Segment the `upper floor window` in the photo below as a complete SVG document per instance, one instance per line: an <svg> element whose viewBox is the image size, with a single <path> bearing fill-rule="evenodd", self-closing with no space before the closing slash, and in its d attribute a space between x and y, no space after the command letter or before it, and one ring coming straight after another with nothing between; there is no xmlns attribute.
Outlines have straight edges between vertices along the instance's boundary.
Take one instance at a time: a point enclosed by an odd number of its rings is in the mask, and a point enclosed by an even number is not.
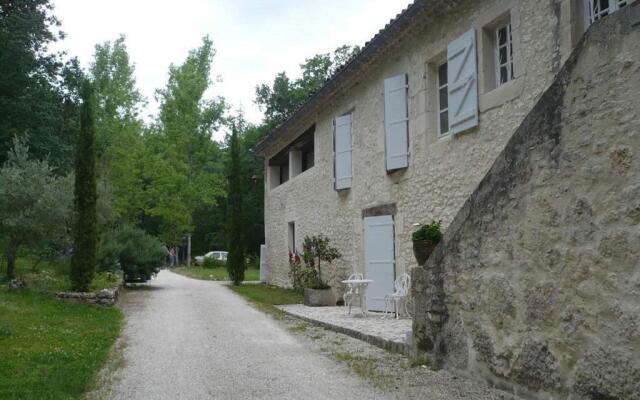
<svg viewBox="0 0 640 400"><path fill-rule="evenodd" d="M270 188L273 188L288 181L292 178L311 168L315 165L315 154L314 147L315 125L307 130L289 145L269 160L269 170Z"/></svg>
<svg viewBox="0 0 640 400"><path fill-rule="evenodd" d="M446 62L438 66L438 132L441 137L449 133L449 119L448 96L448 77L447 70L448 66Z"/></svg>
<svg viewBox="0 0 640 400"><path fill-rule="evenodd" d="M587 4L588 12L589 23L592 23L610 14L627 5L632 2L629 0L586 0Z"/></svg>
<svg viewBox="0 0 640 400"><path fill-rule="evenodd" d="M510 22L496 28L495 33L496 85L499 86L514 79L513 62L513 50L511 24Z"/></svg>

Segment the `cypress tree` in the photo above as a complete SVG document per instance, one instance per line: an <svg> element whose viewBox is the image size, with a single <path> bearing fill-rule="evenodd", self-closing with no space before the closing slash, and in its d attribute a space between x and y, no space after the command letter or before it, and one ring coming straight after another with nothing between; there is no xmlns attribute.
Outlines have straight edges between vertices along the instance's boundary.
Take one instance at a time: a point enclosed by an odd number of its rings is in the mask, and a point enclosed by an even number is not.
<svg viewBox="0 0 640 400"><path fill-rule="evenodd" d="M97 195L95 169L95 142L94 97L93 87L90 82L84 81L81 90L82 102L80 124L80 131L76 147L75 172L74 203L76 214L76 218L74 226L74 253L71 261L70 278L74 291L86 291L94 277L96 260L97 229L96 224L96 207Z"/></svg>
<svg viewBox="0 0 640 400"><path fill-rule="evenodd" d="M229 148L229 159L227 167L227 180L228 184L227 203L227 243L229 252L227 262L227 271L234 285L240 285L244 279L245 266L244 257L244 244L242 232L243 231L242 196L242 189L240 157L240 145L236 126L234 125L230 139Z"/></svg>

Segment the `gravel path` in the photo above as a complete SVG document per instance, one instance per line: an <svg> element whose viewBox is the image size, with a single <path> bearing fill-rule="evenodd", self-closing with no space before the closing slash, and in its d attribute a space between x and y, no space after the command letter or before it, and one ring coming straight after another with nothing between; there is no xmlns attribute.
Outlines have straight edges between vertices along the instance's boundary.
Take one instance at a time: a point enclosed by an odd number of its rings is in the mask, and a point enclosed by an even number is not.
<svg viewBox="0 0 640 400"><path fill-rule="evenodd" d="M121 399L377 399L387 398L369 383L356 375L346 366L310 348L302 337L292 335L285 327L255 309L220 283L190 279L164 270L146 289L126 290L121 301L126 317L124 332L117 344L112 359L101 374L101 384L98 390L89 394L88 398Z"/></svg>

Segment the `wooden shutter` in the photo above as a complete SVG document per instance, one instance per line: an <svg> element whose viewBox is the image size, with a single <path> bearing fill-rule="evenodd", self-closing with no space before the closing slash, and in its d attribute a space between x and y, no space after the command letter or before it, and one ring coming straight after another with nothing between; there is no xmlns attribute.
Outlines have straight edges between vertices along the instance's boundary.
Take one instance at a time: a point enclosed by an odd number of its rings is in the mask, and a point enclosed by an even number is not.
<svg viewBox="0 0 640 400"><path fill-rule="evenodd" d="M449 84L448 88L449 100L449 121L450 131L454 134L467 130L478 125L478 97L476 39L475 29L471 29L448 45L448 74Z"/></svg>
<svg viewBox="0 0 640 400"><path fill-rule="evenodd" d="M387 171L408 167L408 132L407 75L403 74L384 80L384 86L385 108L385 135L386 167Z"/></svg>
<svg viewBox="0 0 640 400"><path fill-rule="evenodd" d="M335 119L334 143L335 155L335 190L341 190L350 188L352 184L352 117L350 113Z"/></svg>

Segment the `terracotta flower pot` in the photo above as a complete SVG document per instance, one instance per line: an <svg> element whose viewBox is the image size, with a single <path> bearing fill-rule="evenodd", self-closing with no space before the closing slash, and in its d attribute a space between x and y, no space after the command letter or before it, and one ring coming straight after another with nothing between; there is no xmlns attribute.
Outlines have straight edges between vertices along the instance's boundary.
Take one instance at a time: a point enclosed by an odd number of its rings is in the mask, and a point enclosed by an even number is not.
<svg viewBox="0 0 640 400"><path fill-rule="evenodd" d="M304 304L307 306L335 306L337 301L335 294L332 289L314 289L304 288Z"/></svg>
<svg viewBox="0 0 640 400"><path fill-rule="evenodd" d="M417 241L413 241L413 247L414 255L419 265L422 266L426 263L430 255L431 255L437 244L430 240L419 240Z"/></svg>

